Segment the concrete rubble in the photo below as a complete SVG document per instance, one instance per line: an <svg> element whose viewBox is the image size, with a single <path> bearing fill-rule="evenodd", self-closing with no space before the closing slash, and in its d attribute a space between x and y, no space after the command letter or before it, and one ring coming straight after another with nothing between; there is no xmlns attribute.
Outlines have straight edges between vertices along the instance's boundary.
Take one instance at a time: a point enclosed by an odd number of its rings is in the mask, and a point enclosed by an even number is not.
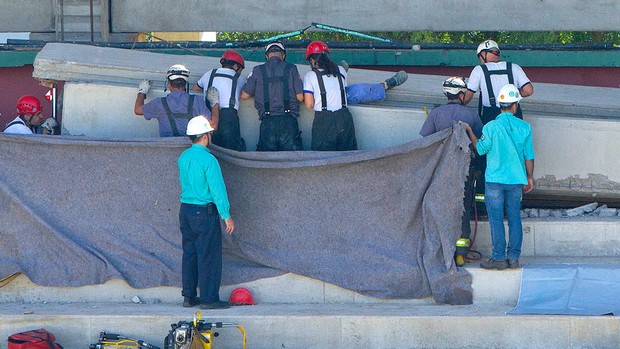
<svg viewBox="0 0 620 349"><path fill-rule="evenodd" d="M570 209L546 209L526 208L521 210L520 214L521 218L568 218L591 217L609 218L614 217L620 217L620 210L616 208L609 208L606 204L600 205L596 202L591 203Z"/></svg>

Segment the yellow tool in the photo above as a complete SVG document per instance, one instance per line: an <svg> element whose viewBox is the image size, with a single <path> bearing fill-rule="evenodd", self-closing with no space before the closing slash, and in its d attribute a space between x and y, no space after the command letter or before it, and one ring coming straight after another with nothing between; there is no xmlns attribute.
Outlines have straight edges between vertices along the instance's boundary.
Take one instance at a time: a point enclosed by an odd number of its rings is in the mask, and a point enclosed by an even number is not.
<svg viewBox="0 0 620 349"><path fill-rule="evenodd" d="M192 322L181 321L177 324L172 325L172 330L165 340L164 349L213 349L214 339L220 335L214 329L230 327L236 327L242 333L243 339L243 348L245 349L247 345L246 330L240 325L235 323L225 322L207 322L203 320L201 312L197 311Z"/></svg>

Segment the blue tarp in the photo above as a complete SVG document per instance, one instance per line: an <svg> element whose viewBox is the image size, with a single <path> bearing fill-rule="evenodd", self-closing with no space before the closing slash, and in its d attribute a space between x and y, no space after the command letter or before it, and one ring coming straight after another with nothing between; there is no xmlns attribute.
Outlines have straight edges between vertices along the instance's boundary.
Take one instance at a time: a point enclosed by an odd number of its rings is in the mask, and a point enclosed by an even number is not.
<svg viewBox="0 0 620 349"><path fill-rule="evenodd" d="M573 315L617 315L620 311L620 266L613 264L529 264L523 267L521 288L517 306L508 312L508 314Z"/></svg>

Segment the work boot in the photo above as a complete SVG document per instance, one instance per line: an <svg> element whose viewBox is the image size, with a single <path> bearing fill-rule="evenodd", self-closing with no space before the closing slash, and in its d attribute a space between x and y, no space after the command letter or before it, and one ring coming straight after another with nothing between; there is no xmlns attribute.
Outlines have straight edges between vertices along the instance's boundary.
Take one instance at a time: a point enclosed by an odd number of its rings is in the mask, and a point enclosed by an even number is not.
<svg viewBox="0 0 620 349"><path fill-rule="evenodd" d="M480 263L480 267L484 269L493 269L502 270L508 268L508 262L505 260L498 261L491 259L487 260L489 261L482 262Z"/></svg>
<svg viewBox="0 0 620 349"><path fill-rule="evenodd" d="M391 89L404 83L408 78L408 74L404 71L403 72L402 70L398 72L393 76L383 82L384 88L387 90Z"/></svg>
<svg viewBox="0 0 620 349"><path fill-rule="evenodd" d="M222 301L217 301L215 302L200 304L200 308L203 309L226 309L230 308L230 304L228 302Z"/></svg>
<svg viewBox="0 0 620 349"><path fill-rule="evenodd" d="M509 258L508 263L509 268L514 269L519 268L519 261L514 259L510 259Z"/></svg>
<svg viewBox="0 0 620 349"><path fill-rule="evenodd" d="M197 305L201 302L200 301L199 297L184 297L183 306L184 307L192 307Z"/></svg>
<svg viewBox="0 0 620 349"><path fill-rule="evenodd" d="M347 73L349 69L349 64L345 60L341 60L338 64L338 65L343 67L344 68Z"/></svg>

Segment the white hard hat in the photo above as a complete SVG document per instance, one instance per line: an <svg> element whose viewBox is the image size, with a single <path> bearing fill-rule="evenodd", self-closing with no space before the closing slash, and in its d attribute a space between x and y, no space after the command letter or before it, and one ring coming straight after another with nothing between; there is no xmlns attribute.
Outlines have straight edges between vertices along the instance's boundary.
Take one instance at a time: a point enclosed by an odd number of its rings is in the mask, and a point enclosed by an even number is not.
<svg viewBox="0 0 620 349"><path fill-rule="evenodd" d="M502 88L499 93L498 100L500 104L511 104L517 102L519 102L522 98L520 93L518 89L515 85L511 84L508 84L503 87Z"/></svg>
<svg viewBox="0 0 620 349"><path fill-rule="evenodd" d="M500 51L499 46L496 41L490 40L486 40L480 44L477 49L477 55L481 53L483 51L491 51L495 50Z"/></svg>
<svg viewBox="0 0 620 349"><path fill-rule="evenodd" d="M174 80L178 79L182 79L188 82L190 73L188 69L183 65L179 64L175 64L168 69L167 74L167 79L171 81Z"/></svg>
<svg viewBox="0 0 620 349"><path fill-rule="evenodd" d="M445 80L444 79L443 86L444 94L458 95L461 92L465 92L467 89L467 85L464 78L462 77L450 77Z"/></svg>
<svg viewBox="0 0 620 349"><path fill-rule="evenodd" d="M284 45L280 42L276 41L277 42L272 42L267 44L265 48L265 52L267 53L271 52L278 51L286 52Z"/></svg>
<svg viewBox="0 0 620 349"><path fill-rule="evenodd" d="M201 135L207 133L214 131L210 124L208 119L201 115L193 117L189 122L187 126L186 135L191 136Z"/></svg>

